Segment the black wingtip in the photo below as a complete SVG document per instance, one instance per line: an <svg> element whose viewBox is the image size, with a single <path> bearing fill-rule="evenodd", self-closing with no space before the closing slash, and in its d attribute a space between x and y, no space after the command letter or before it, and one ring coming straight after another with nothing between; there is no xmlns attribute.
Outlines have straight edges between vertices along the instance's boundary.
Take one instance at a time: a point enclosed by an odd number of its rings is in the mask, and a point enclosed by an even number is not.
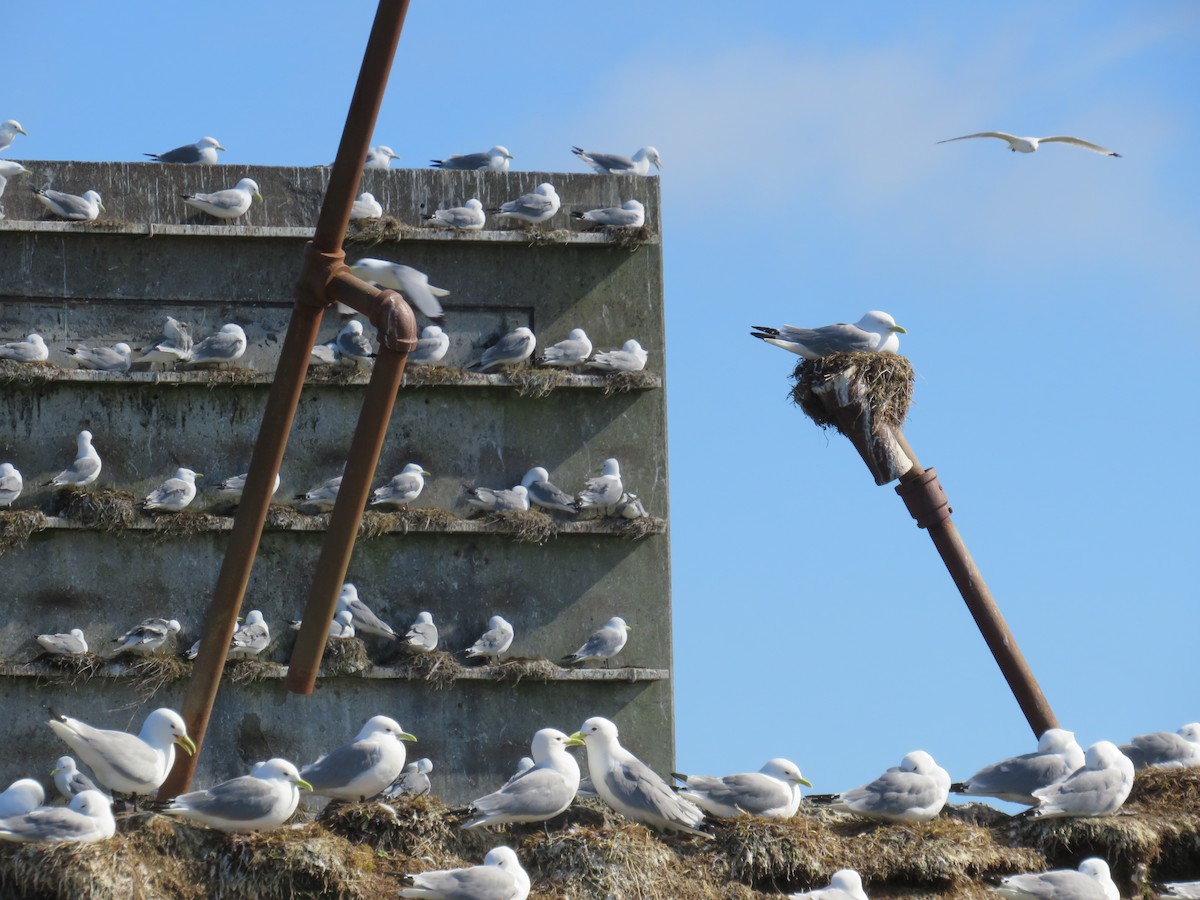
<svg viewBox="0 0 1200 900"><path fill-rule="evenodd" d="M688 780L688 776L684 774L675 772L671 772L671 777L686 784ZM678 787L673 787L673 789L678 790Z"/></svg>
<svg viewBox="0 0 1200 900"><path fill-rule="evenodd" d="M431 166L438 168L442 168L444 164L444 160L435 160L430 161Z"/></svg>
<svg viewBox="0 0 1200 900"><path fill-rule="evenodd" d="M835 794L811 794L806 797L808 801L818 804L828 804L833 802L841 795Z"/></svg>
<svg viewBox="0 0 1200 900"><path fill-rule="evenodd" d="M583 219L585 214L578 211L572 211L570 214L571 217L577 219Z"/></svg>
<svg viewBox="0 0 1200 900"><path fill-rule="evenodd" d="M1108 154L1110 155L1109 156L1118 158L1122 158L1122 156L1120 153L1112 152Z"/></svg>
<svg viewBox="0 0 1200 900"><path fill-rule="evenodd" d="M66 716L59 711L54 706L49 706L48 709L50 715L53 720L61 722L66 722Z"/></svg>
<svg viewBox="0 0 1200 900"><path fill-rule="evenodd" d="M160 161L160 154L148 153L144 153L143 155L156 161Z"/></svg>
<svg viewBox="0 0 1200 900"><path fill-rule="evenodd" d="M586 152L583 148L572 146L572 152L577 155L581 155Z"/></svg>

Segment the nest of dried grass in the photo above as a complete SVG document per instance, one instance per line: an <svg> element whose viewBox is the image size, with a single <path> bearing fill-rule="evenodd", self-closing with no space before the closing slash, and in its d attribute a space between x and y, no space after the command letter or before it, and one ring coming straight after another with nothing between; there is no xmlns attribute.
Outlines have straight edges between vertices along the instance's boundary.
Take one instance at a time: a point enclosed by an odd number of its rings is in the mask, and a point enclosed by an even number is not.
<svg viewBox="0 0 1200 900"><path fill-rule="evenodd" d="M452 686L465 669L451 653L443 651L430 651L432 652L410 654L396 663L394 667L402 678L425 681L435 689L443 689Z"/></svg>
<svg viewBox="0 0 1200 900"><path fill-rule="evenodd" d="M344 243L372 245L387 242L396 242L421 232L422 228L405 224L394 216L387 215L377 218L350 221Z"/></svg>
<svg viewBox="0 0 1200 900"><path fill-rule="evenodd" d="M471 835L452 826L453 816L451 809L436 797L427 795L418 797L404 795L388 802L331 803L323 809L317 820L322 827L354 844L369 844L377 849L413 858L428 860L423 867L434 868L446 863L452 866L463 864L452 861L465 849L462 845L464 838L470 844L478 843L478 839L470 840Z"/></svg>
<svg viewBox="0 0 1200 900"><path fill-rule="evenodd" d="M472 380L475 373L457 367L438 365L419 365L406 368L404 385L408 387L455 385L462 384Z"/></svg>
<svg viewBox="0 0 1200 900"><path fill-rule="evenodd" d="M271 504L268 509L264 527L276 530L289 530L306 526L314 521L314 516L300 512L296 507L279 504Z"/></svg>
<svg viewBox="0 0 1200 900"><path fill-rule="evenodd" d="M366 383L367 370L349 366L333 365L310 365L307 371L305 379L305 384L322 384L345 385L359 381Z"/></svg>
<svg viewBox="0 0 1200 900"><path fill-rule="evenodd" d="M11 549L18 549L23 546L31 535L47 527L46 516L39 510L31 509L0 511L0 555Z"/></svg>
<svg viewBox="0 0 1200 900"><path fill-rule="evenodd" d="M616 372L605 375L603 390L603 395L608 396L619 393L646 390L658 387L658 376L651 372L642 371L632 371Z"/></svg>
<svg viewBox="0 0 1200 900"><path fill-rule="evenodd" d="M911 365L905 357L889 353L856 352L831 354L816 360L801 359L794 369L791 399L817 424L823 428L833 427L841 431L838 421L828 412L816 390L837 377L848 374L855 385L862 390L876 422L900 428L905 420L912 398L914 375Z"/></svg>
<svg viewBox="0 0 1200 900"><path fill-rule="evenodd" d="M320 674L325 677L357 674L372 666L364 641L356 636L346 638L332 638L327 641L320 665Z"/></svg>
<svg viewBox="0 0 1200 900"><path fill-rule="evenodd" d="M529 240L529 247L552 246L566 244L571 240L572 232L567 229L560 229L544 231L528 225L523 231Z"/></svg>
<svg viewBox="0 0 1200 900"><path fill-rule="evenodd" d="M654 230L644 225L636 228L606 226L602 229L610 243L634 252L643 245L649 243L655 239L657 235Z"/></svg>
<svg viewBox="0 0 1200 900"><path fill-rule="evenodd" d="M504 369L509 385L514 388L518 396L523 397L539 398L547 396L555 389L569 380L569 373L559 368L531 368L523 365Z"/></svg>
<svg viewBox="0 0 1200 900"><path fill-rule="evenodd" d="M92 489L71 487L58 490L56 497L56 505L59 515L74 520L87 527L111 533L120 533L133 526L139 516L136 507L138 499L132 492L103 488Z"/></svg>
<svg viewBox="0 0 1200 900"><path fill-rule="evenodd" d="M359 538L368 539L391 533L399 533L406 534L410 531L444 531L460 519L448 510L429 508L410 509L405 508L386 513L375 510L367 510L360 525Z"/></svg>
<svg viewBox="0 0 1200 900"><path fill-rule="evenodd" d="M558 535L558 525L554 518L540 510L532 508L528 510L515 510L487 513L484 520L491 531L509 533L515 541L541 544Z"/></svg>
<svg viewBox="0 0 1200 900"><path fill-rule="evenodd" d="M205 375L204 383L210 391L220 386L260 384L264 382L264 373L255 369L236 366L225 367L224 363L220 368L206 368L202 370Z"/></svg>
<svg viewBox="0 0 1200 900"><path fill-rule="evenodd" d="M653 516L641 516L634 519L625 520L620 528L620 534L623 539L634 541L639 540L651 535L665 533L666 524L664 519Z"/></svg>
<svg viewBox="0 0 1200 900"><path fill-rule="evenodd" d="M162 542L171 539L185 537L219 528L222 524L219 517L202 512L186 509L179 512L152 514L155 524L154 536L155 542Z"/></svg>
<svg viewBox="0 0 1200 900"><path fill-rule="evenodd" d="M123 653L116 660L124 664L137 681L136 690L142 702L147 702L165 685L190 677L192 667L191 663L177 656L166 653L158 653L143 655Z"/></svg>
<svg viewBox="0 0 1200 900"><path fill-rule="evenodd" d="M279 664L254 658L228 660L226 664L224 674L232 683L240 685L250 685L280 676L282 668Z"/></svg>
<svg viewBox="0 0 1200 900"><path fill-rule="evenodd" d="M516 685L523 680L528 680L540 682L549 682L562 673L563 668L545 658L535 658L515 657L505 660L493 668L498 680Z"/></svg>
<svg viewBox="0 0 1200 900"><path fill-rule="evenodd" d="M57 380L66 369L50 362L17 362L6 359L0 359L0 383L5 385L14 384L28 385L41 384Z"/></svg>
<svg viewBox="0 0 1200 900"><path fill-rule="evenodd" d="M43 654L38 658L51 669L63 674L61 678L57 677L53 679L56 683L63 683L74 686L87 681L98 673L106 661L96 653L88 652L87 653L66 655L56 654Z"/></svg>

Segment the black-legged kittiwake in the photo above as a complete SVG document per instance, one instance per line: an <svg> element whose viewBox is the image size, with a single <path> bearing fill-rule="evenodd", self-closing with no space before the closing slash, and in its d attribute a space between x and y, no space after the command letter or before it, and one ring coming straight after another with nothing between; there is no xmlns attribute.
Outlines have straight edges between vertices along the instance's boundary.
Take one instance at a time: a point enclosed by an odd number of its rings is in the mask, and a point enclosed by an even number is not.
<svg viewBox="0 0 1200 900"><path fill-rule="evenodd" d="M531 888L529 876L521 866L516 854L510 847L498 846L489 851L480 866L443 870L434 870L406 876L412 885L401 889L399 895L403 898L427 898L431 900L526 900Z"/></svg>
<svg viewBox="0 0 1200 900"><path fill-rule="evenodd" d="M840 323L811 329L785 325L779 328L764 326L753 326L752 336L807 359L817 359L838 352L865 352L898 353L899 335L907 333L905 328L896 324L892 316L882 311L869 311L855 324Z"/></svg>
<svg viewBox="0 0 1200 900"><path fill-rule="evenodd" d="M176 468L174 474L144 498L140 505L147 511L180 512L192 502L196 495L196 478L201 474L185 467Z"/></svg>
<svg viewBox="0 0 1200 900"><path fill-rule="evenodd" d="M489 151L466 154L456 154L443 159L437 159L431 160L431 166L447 170L491 170L503 173L508 172L510 160L514 158L505 147L496 144Z"/></svg>
<svg viewBox="0 0 1200 900"><path fill-rule="evenodd" d="M404 507L418 498L423 489L425 477L431 477L431 473L418 464L409 462L402 471L383 485L373 491L370 505L397 508Z"/></svg>
<svg viewBox="0 0 1200 900"><path fill-rule="evenodd" d="M223 367L237 360L245 353L247 346L247 337L242 327L234 323L227 323L217 332L193 346L190 357L185 363L185 368L218 368Z"/></svg>
<svg viewBox="0 0 1200 900"><path fill-rule="evenodd" d="M159 154L151 153L142 154L157 162L175 164L214 165L218 162L217 151L227 151L216 138L206 136L191 144L187 144Z"/></svg>
<svg viewBox="0 0 1200 900"><path fill-rule="evenodd" d="M58 656L66 656L86 654L89 649L84 633L81 629L76 628L64 633L56 633L40 634L36 636L36 640L48 654Z"/></svg>
<svg viewBox="0 0 1200 900"><path fill-rule="evenodd" d="M718 777L686 775L672 772L673 777L685 784L676 791L712 815L725 818L747 815L786 820L796 814L801 797L800 785L812 786L792 761L782 758L773 758L756 772L742 773Z"/></svg>
<svg viewBox="0 0 1200 900"><path fill-rule="evenodd" d="M573 147L572 152L600 174L627 174L648 176L651 164L661 170L663 166L659 152L653 146L646 146L634 153L632 157L618 154L598 153L585 150L579 147Z"/></svg>
<svg viewBox="0 0 1200 900"><path fill-rule="evenodd" d="M546 821L562 813L575 798L580 778L579 765L568 751L568 747L582 745L583 741L552 728L544 728L534 734L531 745L534 766L507 782L498 790L473 801L470 806L471 819L461 827L468 829L483 826Z"/></svg>
<svg viewBox="0 0 1200 900"><path fill-rule="evenodd" d="M156 709L148 715L139 734L96 728L82 721L65 716L51 708L50 727L94 773L97 781L112 791L125 794L149 794L155 792L164 781L174 762L176 743L190 755L194 755L196 748L179 713L166 708Z"/></svg>
<svg viewBox="0 0 1200 900"><path fill-rule="evenodd" d="M601 628L594 632L582 646L573 653L560 660L565 665L571 665L594 660L608 662L622 650L628 639L628 632L633 629L620 616L613 616Z"/></svg>
<svg viewBox="0 0 1200 900"><path fill-rule="evenodd" d="M478 368L480 372L487 372L502 365L514 365L522 363L532 355L536 345L536 338L532 330L523 325L505 335L498 341L484 351L479 361L467 368Z"/></svg>
<svg viewBox="0 0 1200 900"><path fill-rule="evenodd" d="M182 794L169 801L157 811L163 814L229 833L245 833L276 828L292 816L299 802L299 789L311 790L311 785L302 778L295 765L283 759L274 758L255 765L251 773L222 782L210 788Z"/></svg>
<svg viewBox="0 0 1200 900"><path fill-rule="evenodd" d="M49 356L49 351L42 336L36 333L30 333L24 341L8 342L0 345L0 359L23 363L40 362L46 361Z"/></svg>
<svg viewBox="0 0 1200 900"><path fill-rule="evenodd" d="M106 211L99 193L90 189L80 196L48 189L35 189L33 191L39 201L55 216L70 221L88 221L95 220L101 211Z"/></svg>
<svg viewBox="0 0 1200 900"><path fill-rule="evenodd" d="M249 178L243 178L232 188L209 193L200 192L182 195L185 205L192 207L219 219L230 220L241 217L248 212L254 200L264 201L257 182Z"/></svg>
<svg viewBox="0 0 1200 900"><path fill-rule="evenodd" d="M636 200L631 199L626 201L619 207L601 208L583 212L575 211L571 213L572 218L590 222L599 226L618 228L641 228L645 222L645 212L643 204Z"/></svg>
<svg viewBox="0 0 1200 900"><path fill-rule="evenodd" d="M480 201L474 197L466 201L462 207L439 208L431 215L425 217L433 226L463 230L482 230L486 221L486 214Z"/></svg>
<svg viewBox="0 0 1200 900"><path fill-rule="evenodd" d="M553 185L549 183L541 183L533 191L503 204L494 212L500 218L515 218L531 224L540 224L552 218L561 208L561 201Z"/></svg>
<svg viewBox="0 0 1200 900"><path fill-rule="evenodd" d="M110 347L89 347L66 348L66 352L71 355L80 369L113 372L127 372L131 364L131 348L127 343L119 342Z"/></svg>
<svg viewBox="0 0 1200 900"><path fill-rule="evenodd" d="M544 467L537 466L532 468L527 472L522 480L521 485L526 488L528 502L540 507L572 514L577 512L574 498L553 484L549 479L549 474Z"/></svg>
<svg viewBox="0 0 1200 900"><path fill-rule="evenodd" d="M45 484L60 487L80 487L94 482L101 472L102 464L100 457L92 444L93 435L89 430L82 430L77 437L77 454L73 463Z"/></svg>
<svg viewBox="0 0 1200 900"><path fill-rule="evenodd" d="M1066 869L1049 871L1041 873L1019 874L1004 877L993 889L998 896L1014 900L1120 900L1120 892L1112 880L1108 864L1097 856L1082 860L1077 870Z"/></svg>
<svg viewBox="0 0 1200 900"><path fill-rule="evenodd" d="M809 796L811 801L828 804L833 808L867 818L889 821L922 822L935 818L947 801L951 779L927 752L918 750L905 755L898 767L891 768L871 782L841 794Z"/></svg>
<svg viewBox="0 0 1200 900"><path fill-rule="evenodd" d="M1107 156L1118 158L1122 155L1096 144L1076 137L1066 136L1034 137L1021 137L1006 133L993 131L971 134L936 142L943 143L975 138L996 138L1005 141L1012 152L1031 153L1036 152L1041 144L1050 143L1062 143L1077 146Z"/></svg>
<svg viewBox="0 0 1200 900"><path fill-rule="evenodd" d="M309 782L313 793L335 799L354 801L365 800L375 796L395 781L403 770L406 753L403 742L417 740L414 736L404 731L396 720L380 715L370 718L352 741L337 748L302 769L300 774Z"/></svg>
<svg viewBox="0 0 1200 900"><path fill-rule="evenodd" d="M1011 802L1032 806L1038 803L1032 792L1064 778L1084 765L1084 752L1077 742L1073 733L1060 728L1052 728L1043 733L1038 743L1038 751L1009 758L983 768L965 781L951 785L951 792L974 796L987 796Z"/></svg>
<svg viewBox="0 0 1200 900"><path fill-rule="evenodd" d="M352 273L366 281L373 282L382 288L398 291L413 306L426 317L437 320L445 315L438 298L448 296L450 292L430 284L426 274L409 266L375 258L363 258L349 266Z"/></svg>
<svg viewBox="0 0 1200 900"><path fill-rule="evenodd" d="M500 615L493 615L488 622L488 629L464 652L468 658L479 657L484 657L494 664L499 658L512 644L514 637L514 630L512 625Z"/></svg>
<svg viewBox="0 0 1200 900"><path fill-rule="evenodd" d="M545 348L539 361L542 366L569 368L581 365L585 362L592 351L592 343L582 328L575 328L570 331L567 338Z"/></svg>

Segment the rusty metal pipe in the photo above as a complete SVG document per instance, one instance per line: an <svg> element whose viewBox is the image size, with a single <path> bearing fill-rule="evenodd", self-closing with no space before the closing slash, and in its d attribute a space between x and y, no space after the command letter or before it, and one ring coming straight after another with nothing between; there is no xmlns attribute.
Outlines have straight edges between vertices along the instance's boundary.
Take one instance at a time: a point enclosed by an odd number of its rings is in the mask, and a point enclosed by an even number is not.
<svg viewBox="0 0 1200 900"><path fill-rule="evenodd" d="M399 294L384 291L377 300L377 317L399 319L397 330L408 335L401 350L394 349L382 340L358 422L303 616L302 625L289 664L286 687L294 693L307 695L313 692L340 590L346 575L397 394L402 382L407 354L416 341L415 315Z"/></svg>
<svg viewBox="0 0 1200 900"><path fill-rule="evenodd" d="M922 468L903 435L897 432L898 442L914 466L902 476L896 489L920 527L928 532L1036 737L1040 737L1047 729L1058 727L1058 721L1041 689L972 557L950 516L951 512L947 499L934 470Z"/></svg>

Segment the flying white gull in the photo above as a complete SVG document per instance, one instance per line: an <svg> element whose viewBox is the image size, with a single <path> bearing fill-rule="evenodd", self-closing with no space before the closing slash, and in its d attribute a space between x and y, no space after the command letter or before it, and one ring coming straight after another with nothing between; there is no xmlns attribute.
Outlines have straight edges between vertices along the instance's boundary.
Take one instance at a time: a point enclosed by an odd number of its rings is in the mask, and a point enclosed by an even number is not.
<svg viewBox="0 0 1200 900"><path fill-rule="evenodd" d="M532 354L536 345L536 337L528 327L521 326L508 333L493 345L485 350L480 360L467 368L477 367L482 373L502 365L515 365L527 360Z"/></svg>
<svg viewBox="0 0 1200 900"><path fill-rule="evenodd" d="M482 230L486 221L486 216L481 202L476 197L467 200L463 206L445 209L439 208L431 215L424 217L435 226L465 230Z"/></svg>
<svg viewBox="0 0 1200 900"><path fill-rule="evenodd" d="M346 610L350 612L357 632L376 635L390 639L397 639L394 629L378 618L368 606L359 597L356 586L351 583L344 583L339 595L337 605L338 610Z"/></svg>
<svg viewBox="0 0 1200 900"><path fill-rule="evenodd" d="M810 329L785 325L779 328L764 326L753 326L752 336L807 359L818 359L833 353L846 352L898 352L899 341L898 334L907 334L906 329L897 325L891 315L880 311L869 311L854 325L842 323Z"/></svg>
<svg viewBox="0 0 1200 900"><path fill-rule="evenodd" d="M81 629L76 628L66 633L40 634L36 636L36 640L45 650L49 655L64 656L86 654L89 649L84 633Z"/></svg>
<svg viewBox="0 0 1200 900"><path fill-rule="evenodd" d="M607 663L622 650L628 640L628 633L631 629L623 618L616 615L590 636L586 642L573 653L563 658L561 662L566 665L572 665L592 660L603 660Z"/></svg>
<svg viewBox="0 0 1200 900"><path fill-rule="evenodd" d="M385 145L369 148L365 160L364 169L389 169L392 160L400 157L391 148Z"/></svg>
<svg viewBox="0 0 1200 900"><path fill-rule="evenodd" d="M999 896L1013 900L1120 900L1120 893L1111 878L1109 866L1103 859L1093 857L1081 861L1078 870L1054 870L1037 874L1018 874L1005 877L993 889Z"/></svg>
<svg viewBox="0 0 1200 900"><path fill-rule="evenodd" d="M403 898L427 898L431 900L526 900L530 891L531 883L515 852L506 846L498 846L488 852L482 865L448 870L435 870L406 876L411 882L411 886L400 889L399 896Z"/></svg>
<svg viewBox="0 0 1200 900"><path fill-rule="evenodd" d="M942 143L975 138L996 138L1007 142L1010 150L1014 152L1031 153L1036 152L1041 144L1058 142L1077 146L1103 155L1120 158L1120 154L1088 141L1076 137L1066 136L1034 137L1020 137L1006 133L993 131L967 135L936 142Z"/></svg>
<svg viewBox="0 0 1200 900"><path fill-rule="evenodd" d="M606 512L620 501L624 491L620 473L619 462L614 458L608 458L602 463L601 474L586 481L586 486L576 499L577 509L601 508Z"/></svg>
<svg viewBox="0 0 1200 900"><path fill-rule="evenodd" d="M167 316L162 335L153 343L141 348L142 355L136 361L149 363L162 362L171 364L186 360L190 357L193 344L190 325L180 322L172 317Z"/></svg>
<svg viewBox="0 0 1200 900"><path fill-rule="evenodd" d="M431 652L437 648L439 637L438 631L431 614L427 611L423 611L418 614L417 619L405 634L405 644L409 649L419 652Z"/></svg>
<svg viewBox="0 0 1200 900"><path fill-rule="evenodd" d="M85 790L100 790L94 782L84 773L78 769L75 759L70 756L61 756L56 762L55 768L50 772L56 787L62 797L69 801Z"/></svg>
<svg viewBox="0 0 1200 900"><path fill-rule="evenodd" d="M434 767L432 761L428 758L421 758L406 765L400 776L383 793L384 799L394 799L400 795L421 796L429 794L431 789L431 782L429 776Z"/></svg>
<svg viewBox="0 0 1200 900"><path fill-rule="evenodd" d="M189 359L185 363L185 368L217 368L222 367L240 358L246 352L247 340L244 330L237 324L229 323L222 326L220 330L194 346Z"/></svg>
<svg viewBox="0 0 1200 900"><path fill-rule="evenodd" d="M216 138L205 136L194 143L181 146L160 154L148 153L142 154L160 163L212 165L218 162L217 151L226 151Z"/></svg>
<svg viewBox="0 0 1200 900"><path fill-rule="evenodd" d="M83 347L66 349L67 354L72 355L80 369L113 372L127 372L130 368L132 351L129 345L123 342L118 342L110 348L105 347L91 348Z"/></svg>
<svg viewBox="0 0 1200 900"><path fill-rule="evenodd" d="M1032 793L1064 778L1084 765L1084 754L1073 733L1059 728L1047 729L1040 738L1036 752L1013 757L985 767L963 782L952 784L951 791L965 795L994 797L1001 800L1033 806L1039 802Z"/></svg>
<svg viewBox="0 0 1200 900"><path fill-rule="evenodd" d="M405 507L411 502L417 499L423 490L425 477L431 477L431 474L418 464L408 463L401 473L393 477L389 482L373 491L370 503L373 506Z"/></svg>
<svg viewBox="0 0 1200 900"><path fill-rule="evenodd" d="M645 221L645 213L643 204L636 200L631 199L623 203L621 207L602 208L584 212L573 211L570 215L574 218L594 223L601 226L628 228L638 228L643 226Z"/></svg>
<svg viewBox="0 0 1200 900"><path fill-rule="evenodd" d="M661 171L663 165L658 151L653 146L647 146L638 150L632 157L614 154L591 152L575 146L571 151L600 174L628 174L644 176L648 175L651 163Z"/></svg>
<svg viewBox="0 0 1200 900"><path fill-rule="evenodd" d="M544 350L540 363L545 366L570 368L583 364L592 352L592 343L582 328L575 328L570 331L567 339L552 345Z"/></svg>
<svg viewBox="0 0 1200 900"><path fill-rule="evenodd" d="M1131 791L1134 779L1134 764L1110 741L1099 741L1090 746L1085 755L1085 766L1063 779L1032 792L1040 805L1020 813L1019 817L1045 818L1050 817L1086 817L1111 815L1121 807Z"/></svg>
<svg viewBox="0 0 1200 900"><path fill-rule="evenodd" d="M493 663L511 646L514 636L513 626L501 616L495 615L488 620L488 630L465 651L467 658L484 657Z"/></svg>
<svg viewBox="0 0 1200 900"><path fill-rule="evenodd" d="M311 507L321 512L329 512L334 506L343 476L337 476L306 492L295 495L295 499L306 501L300 505Z"/></svg>
<svg viewBox="0 0 1200 900"><path fill-rule="evenodd" d="M495 489L483 487L471 487L466 489L468 502L473 506L496 513L518 511L526 511L530 508L529 493L527 488L521 484L509 489Z"/></svg>
<svg viewBox="0 0 1200 900"><path fill-rule="evenodd" d="M803 892L798 892L788 895L789 900L804 900L809 897L813 900L869 900L868 895L864 892L862 878L855 869L842 869L834 873L827 887Z"/></svg>
<svg viewBox="0 0 1200 900"><path fill-rule="evenodd" d="M352 205L350 217L351 221L383 217L384 212L382 206L370 192L362 192Z"/></svg>
<svg viewBox="0 0 1200 900"><path fill-rule="evenodd" d="M809 796L811 801L830 804L832 808L868 818L890 821L921 822L932 820L940 812L948 797L950 777L926 751L913 751L902 759L900 766L891 768L873 781L841 794Z"/></svg>
<svg viewBox="0 0 1200 900"><path fill-rule="evenodd" d="M1200 766L1200 722L1183 725L1176 733L1160 732L1136 736L1127 744L1119 745L1120 751L1130 759L1137 771L1148 768L1173 769Z"/></svg>
<svg viewBox="0 0 1200 900"><path fill-rule="evenodd" d="M495 212L500 217L515 218L533 224L540 224L552 218L560 209L561 201L553 185L549 183L542 183L537 186L533 192L522 195L516 199L503 203Z"/></svg>
<svg viewBox="0 0 1200 900"><path fill-rule="evenodd" d="M114 652L114 656L127 652L139 655L148 655L161 649L171 637L181 630L181 624L176 619L148 618L112 642L119 644Z"/></svg>
<svg viewBox="0 0 1200 900"><path fill-rule="evenodd" d="M83 429L77 437L77 456L72 464L53 478L47 485L80 487L94 482L100 473L102 465L99 455L92 445L92 432Z"/></svg>
<svg viewBox="0 0 1200 900"><path fill-rule="evenodd" d="M182 195L185 204L220 219L236 219L247 213L255 199L264 202L257 183L253 179L243 178L232 188L210 193L197 193Z"/></svg>
<svg viewBox="0 0 1200 900"><path fill-rule="evenodd" d="M444 159L431 160L431 166L447 170L479 170L488 169L503 173L508 172L510 160L514 158L505 147L498 145L492 147L489 151L460 155L452 155Z"/></svg>
<svg viewBox="0 0 1200 900"><path fill-rule="evenodd" d="M364 280L372 282L383 288L397 291L422 314L431 319L441 319L444 313L438 298L448 296L450 291L429 284L428 275L409 266L390 262L382 259L366 258L357 261L349 267L352 273Z"/></svg>
<svg viewBox="0 0 1200 900"><path fill-rule="evenodd" d="M640 371L644 369L649 355L636 340L629 339L620 350L600 351L587 363L587 367L606 372Z"/></svg>
<svg viewBox="0 0 1200 900"><path fill-rule="evenodd" d="M164 814L229 833L244 833L275 828L283 824L294 813L299 801L299 789L311 789L292 763L278 757L254 766L251 774L230 779L205 790L195 791L177 796L158 811Z"/></svg>
<svg viewBox="0 0 1200 900"><path fill-rule="evenodd" d="M79 196L48 189L32 189L38 200L54 215L60 218L73 221L86 221L95 220L101 211L106 211L98 192L90 190Z"/></svg>
<svg viewBox="0 0 1200 900"><path fill-rule="evenodd" d="M555 510L573 514L577 512L573 497L550 482L547 470L539 466L530 469L522 480L521 485L527 489L527 498L530 503L543 508Z"/></svg>
<svg viewBox="0 0 1200 900"><path fill-rule="evenodd" d="M145 497L141 504L146 511L180 512L188 506L196 496L196 477L200 474L188 468L180 467L175 471L174 475Z"/></svg>
<svg viewBox="0 0 1200 900"><path fill-rule="evenodd" d="M22 363L41 362L48 359L49 351L41 335L32 332L25 340L0 344L0 358Z"/></svg>
<svg viewBox="0 0 1200 900"><path fill-rule="evenodd" d="M0 820L0 841L58 844L63 843L85 843L108 839L114 835L116 826L111 810L111 801L98 791L83 791L72 799L68 807L40 807L29 812Z"/></svg>
<svg viewBox="0 0 1200 900"><path fill-rule="evenodd" d="M404 731L395 720L381 715L369 719L352 741L337 748L301 770L302 777L309 782L313 793L335 799L357 801L374 797L395 781L404 768L406 752L402 742L417 740L414 736Z"/></svg>
<svg viewBox="0 0 1200 900"><path fill-rule="evenodd" d="M15 119L9 119L0 124L0 151L7 149L14 141L16 134L29 135Z"/></svg>
<svg viewBox="0 0 1200 900"><path fill-rule="evenodd" d="M44 789L40 783L34 779L24 778L14 782L0 794L0 818L21 815L29 812L41 805L45 799Z"/></svg>
<svg viewBox="0 0 1200 900"><path fill-rule="evenodd" d="M441 362L445 356L450 346L450 339L443 329L436 325L428 325L422 331L416 347L408 356L406 361L410 365L431 365Z"/></svg>
<svg viewBox="0 0 1200 900"><path fill-rule="evenodd" d="M582 745L583 741L552 728L545 728L535 733L531 745L534 763L532 767L504 784L499 790L473 801L470 808L472 819L463 825L464 829L511 823L544 822L562 813L574 800L580 779L579 766L566 748Z"/></svg>
<svg viewBox="0 0 1200 900"><path fill-rule="evenodd" d="M626 817L662 831L680 831L705 837L712 837L699 829L704 817L702 810L674 793L663 779L619 743L617 726L603 717L592 717L571 737L583 740L586 746L589 772L596 791L609 806Z"/></svg>
<svg viewBox="0 0 1200 900"><path fill-rule="evenodd" d="M692 776L672 772L674 778L685 783L683 787L676 788L677 792L713 816L728 818L744 815L781 819L791 818L797 811L801 797L799 785L812 786L802 775L798 767L786 758L770 759L758 772L736 774L720 777Z"/></svg>
<svg viewBox="0 0 1200 900"><path fill-rule="evenodd" d="M65 716L51 708L52 720L48 723L57 735L75 751L75 755L93 771L97 781L112 791L127 794L148 794L156 792L174 763L176 743L190 755L194 755L196 748L189 736L182 718L173 710L159 707L148 715L139 734L135 735L119 731L99 729L81 721Z"/></svg>
<svg viewBox="0 0 1200 900"><path fill-rule="evenodd" d="M333 342L337 351L340 362L360 368L369 368L376 355L374 348L370 340L364 333L363 323L357 319L352 319L342 328Z"/></svg>
<svg viewBox="0 0 1200 900"><path fill-rule="evenodd" d="M20 472L9 461L0 465L0 508L9 508L20 495L23 489L23 478Z"/></svg>

